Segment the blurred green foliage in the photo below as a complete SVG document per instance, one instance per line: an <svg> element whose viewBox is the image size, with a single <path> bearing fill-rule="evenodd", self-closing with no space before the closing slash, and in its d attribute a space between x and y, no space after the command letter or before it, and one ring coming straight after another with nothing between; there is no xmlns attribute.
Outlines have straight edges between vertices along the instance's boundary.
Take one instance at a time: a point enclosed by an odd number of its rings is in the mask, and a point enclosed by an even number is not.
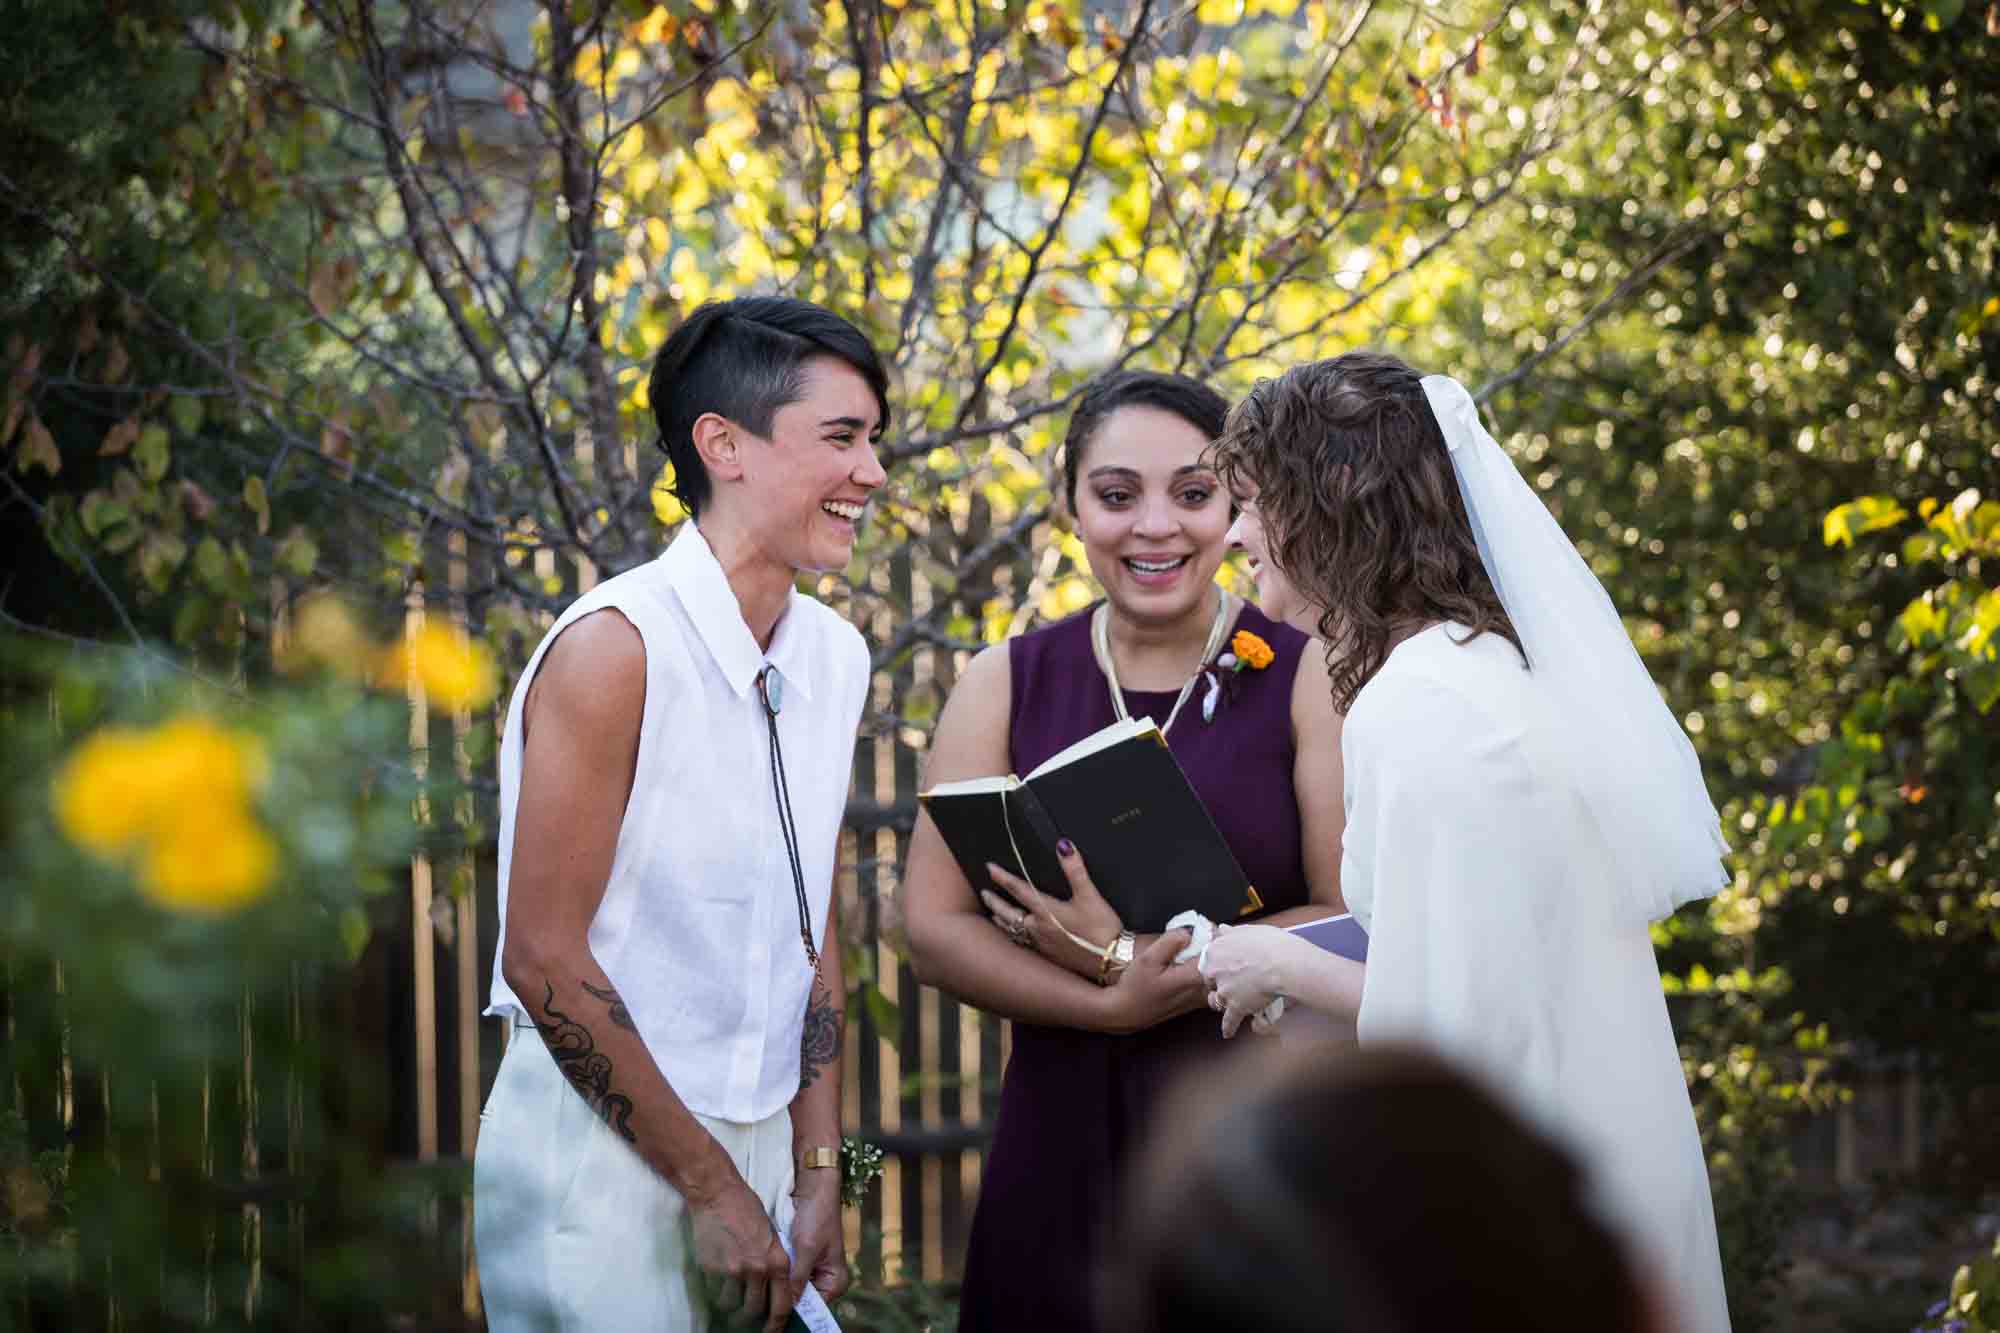
<svg viewBox="0 0 2000 1333"><path fill-rule="evenodd" d="M421 790L409 764L407 703L328 675L245 695L124 651L73 652L12 644L0 664L0 716L9 739L0 760L0 835L10 849L9 891L0 902L7 1066L14 1097L0 1124L0 1328L118 1321L134 1327L336 1327L355 1313L426 1304L436 1277L421 1260L422 1222L452 1178L389 1167L379 1152L380 1068L345 1029L326 983L356 958L423 840L414 815ZM223 728L258 756L248 776L253 828L277 853L254 892L219 903L159 896L135 856L100 845L59 815L57 794L84 742L114 726L140 736L195 718ZM146 773L88 770L81 796L98 816L141 799L164 807L143 812L147 839L205 827L226 778L156 755L183 782L148 787ZM199 850L222 861L228 850L210 840Z"/></svg>

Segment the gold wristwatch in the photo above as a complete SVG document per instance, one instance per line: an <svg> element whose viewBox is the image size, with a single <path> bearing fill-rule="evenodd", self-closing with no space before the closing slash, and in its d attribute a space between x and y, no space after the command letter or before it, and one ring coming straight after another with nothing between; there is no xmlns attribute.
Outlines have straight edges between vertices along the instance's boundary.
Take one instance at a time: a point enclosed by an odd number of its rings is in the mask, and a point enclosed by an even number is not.
<svg viewBox="0 0 2000 1333"><path fill-rule="evenodd" d="M839 1164L839 1151L836 1147L821 1146L805 1149L799 1156L798 1163L801 1169L837 1168Z"/></svg>
<svg viewBox="0 0 2000 1333"><path fill-rule="evenodd" d="M1105 950L1098 980L1101 987L1114 984L1134 959L1136 936L1131 930L1121 930L1120 934Z"/></svg>

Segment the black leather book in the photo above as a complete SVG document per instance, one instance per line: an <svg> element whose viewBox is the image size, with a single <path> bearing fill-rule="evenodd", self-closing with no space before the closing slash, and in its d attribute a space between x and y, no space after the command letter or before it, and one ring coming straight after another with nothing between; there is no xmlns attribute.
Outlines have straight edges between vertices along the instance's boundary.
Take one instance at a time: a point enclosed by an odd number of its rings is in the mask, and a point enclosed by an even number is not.
<svg viewBox="0 0 2000 1333"><path fill-rule="evenodd" d="M1263 905L1151 719L1118 722L1068 747L1023 778L1009 775L941 784L918 794L974 889L998 888L984 868L989 861L1026 879L1041 892L1065 900L1070 891L1056 853L1056 842L1065 835L1078 846L1096 886L1131 931L1155 934L1175 913L1191 909L1225 923Z"/></svg>

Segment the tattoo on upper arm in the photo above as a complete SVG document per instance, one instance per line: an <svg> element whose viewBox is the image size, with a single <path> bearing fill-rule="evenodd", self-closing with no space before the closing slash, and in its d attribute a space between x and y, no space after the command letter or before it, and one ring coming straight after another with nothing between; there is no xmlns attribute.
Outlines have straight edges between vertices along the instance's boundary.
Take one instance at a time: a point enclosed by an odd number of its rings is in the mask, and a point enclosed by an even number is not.
<svg viewBox="0 0 2000 1333"><path fill-rule="evenodd" d="M629 1143L637 1143L629 1122L634 1108L630 1097L612 1090L613 1067L610 1058L597 1050L595 1040L587 1027L555 1008L553 983L545 981L544 1019L536 1016L533 1021L561 1072L605 1124ZM585 983L585 989L598 993Z"/></svg>
<svg viewBox="0 0 2000 1333"><path fill-rule="evenodd" d="M601 989L586 982L580 982L584 990L593 997L605 1001L609 1006L609 1017L614 1025L637 1034L638 1030L623 999L612 985Z"/></svg>
<svg viewBox="0 0 2000 1333"><path fill-rule="evenodd" d="M805 1013L801 1045L800 1092L806 1090L817 1078L819 1074L839 1053L841 1045L842 1016L825 984L815 976Z"/></svg>

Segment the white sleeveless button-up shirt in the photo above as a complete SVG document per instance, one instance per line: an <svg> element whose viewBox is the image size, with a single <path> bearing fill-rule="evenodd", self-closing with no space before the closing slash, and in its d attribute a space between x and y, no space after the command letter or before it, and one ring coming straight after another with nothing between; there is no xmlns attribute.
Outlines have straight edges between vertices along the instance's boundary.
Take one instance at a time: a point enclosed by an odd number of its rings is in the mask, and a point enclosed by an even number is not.
<svg viewBox="0 0 2000 1333"><path fill-rule="evenodd" d="M766 653L759 649L719 563L692 522L658 559L605 581L570 605L535 651L512 694L500 751L499 911L502 918L487 1015L528 1015L500 972L524 747L521 719L528 688L551 643L572 622L599 609L615 608L640 632L646 657L646 693L635 774L605 893L588 933L592 953L622 997L657 1066L689 1110L734 1122L753 1123L787 1107L798 1093L803 1017L812 977L800 935L791 868L774 797L766 718L754 681L767 662L783 681L779 730L816 946L839 947L823 935L857 729L870 680L870 655L857 629L821 603L794 590Z"/></svg>

